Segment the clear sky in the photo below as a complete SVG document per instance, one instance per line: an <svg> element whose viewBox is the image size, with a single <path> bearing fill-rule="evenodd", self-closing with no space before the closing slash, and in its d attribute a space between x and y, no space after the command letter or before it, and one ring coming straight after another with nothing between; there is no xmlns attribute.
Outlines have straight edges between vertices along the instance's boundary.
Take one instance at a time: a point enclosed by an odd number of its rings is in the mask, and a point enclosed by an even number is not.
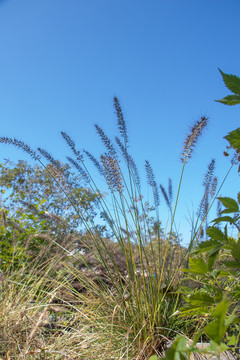
<svg viewBox="0 0 240 360"><path fill-rule="evenodd" d="M213 101L230 93L224 86L218 67L227 73L240 74L239 60L240 56L239 40L240 36L240 0L120 0L0 0L0 135L20 138L35 148L39 146L47 149L62 160L68 151L60 135L61 130L68 132L75 140L80 149L86 148L97 156L102 150L93 126L96 122L111 136L116 135L116 124L112 103L113 96L117 96L121 102L127 123L132 152L143 175L144 160L148 159L152 165L158 182L166 186L168 177L172 177L175 190L179 179L181 164L179 159L184 139L191 125L203 115L208 116L210 120L208 128L201 139L185 173L183 190L181 195L178 224L185 235L184 214L193 207L196 211L201 190L202 178L211 159L216 158L216 172L220 182L229 166L229 160L222 155L226 142L222 137L239 126L239 107L228 107ZM236 168L222 189L222 195L235 196L239 186ZM13 160L27 158L20 151L1 144L0 161L6 158ZM162 204L162 213L167 211Z"/></svg>

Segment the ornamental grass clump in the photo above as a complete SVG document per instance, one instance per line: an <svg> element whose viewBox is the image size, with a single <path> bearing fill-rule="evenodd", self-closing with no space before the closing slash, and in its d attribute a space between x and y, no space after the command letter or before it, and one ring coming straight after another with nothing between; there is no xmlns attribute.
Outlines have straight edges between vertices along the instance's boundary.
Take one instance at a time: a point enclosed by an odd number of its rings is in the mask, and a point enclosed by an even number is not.
<svg viewBox="0 0 240 360"><path fill-rule="evenodd" d="M104 227L97 224L96 217L91 216L87 208L79 208L74 197L68 195L66 169L45 150L40 148L35 152L22 142L2 137L0 142L14 145L26 151L45 168L50 163L55 171L49 170L80 219L85 235L80 239L81 245L85 248L87 255L79 253L74 255L74 265L67 259L62 262L72 278L80 284L82 290L74 293L81 310L82 324L92 329L85 349L79 347L78 357L89 359L148 359L151 354L161 354L167 342L175 336L189 331L190 323L172 317L182 300L177 292L180 280L179 269L186 266L188 250L181 246L175 227L175 218L185 165L191 157L193 149L207 124L208 119L204 117L193 126L185 141L182 156L183 167L174 204L172 181L169 180L168 193L163 186L158 185L149 161L145 163L147 182L152 192L153 205L145 201L141 189L141 183L138 169L130 152L126 123L118 99L114 97L114 106L117 117L119 136L112 141L99 125L94 126L106 150L97 158L87 150L79 151L74 141L66 132L62 132L62 136L71 151L72 155L67 157L69 163L83 178L91 192L96 195L95 204L99 215L105 222ZM160 210L160 190L170 211L170 225L169 230L162 228ZM99 176L104 180L104 189L99 189ZM93 176L89 169L88 159L94 165ZM191 247L197 239L198 228L192 238ZM209 198L206 193L204 205L206 210ZM107 196L102 194L107 191Z"/></svg>

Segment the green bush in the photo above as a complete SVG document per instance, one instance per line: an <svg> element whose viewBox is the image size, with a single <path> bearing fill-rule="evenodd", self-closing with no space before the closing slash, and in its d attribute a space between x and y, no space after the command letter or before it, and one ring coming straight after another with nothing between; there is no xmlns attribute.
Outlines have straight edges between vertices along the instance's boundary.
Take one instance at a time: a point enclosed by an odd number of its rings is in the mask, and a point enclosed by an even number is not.
<svg viewBox="0 0 240 360"><path fill-rule="evenodd" d="M239 301L240 297L240 227L239 223L240 217L240 193L238 193L236 200L228 197L218 197L224 208L220 213L218 218L212 221L213 225L207 228L208 239L198 244L191 253L189 260L189 267L183 270L187 275L186 281L197 284L195 288L185 286L179 291L183 296L185 300L186 304L175 313L187 320L194 318L196 330L192 342L188 343L186 338L182 336L178 336L175 340L172 346L166 353L165 359L172 360L189 358L191 353L198 353L200 352L219 356L222 351L229 350L240 356L240 305ZM234 75L229 75L224 73L220 70L225 84L234 94L217 101L227 105L233 105L240 104L240 78ZM232 164L239 164L240 158L240 128L238 128L224 137L229 143L225 155L228 156L231 149L235 151L232 159ZM209 340L209 346L202 350L196 347L197 342L201 339ZM233 227L237 233L237 239L228 234L229 226ZM158 356L152 356L149 360L157 360ZM237 172L240 174L240 165ZM222 230L220 226L224 226Z"/></svg>

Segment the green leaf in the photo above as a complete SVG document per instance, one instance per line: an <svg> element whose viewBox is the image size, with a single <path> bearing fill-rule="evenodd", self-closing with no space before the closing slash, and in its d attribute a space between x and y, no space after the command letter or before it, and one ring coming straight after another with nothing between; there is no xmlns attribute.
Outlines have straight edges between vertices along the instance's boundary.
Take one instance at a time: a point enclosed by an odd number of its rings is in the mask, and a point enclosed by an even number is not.
<svg viewBox="0 0 240 360"><path fill-rule="evenodd" d="M229 106L240 104L240 95L229 95L219 100L214 100L217 102L218 102L222 103L226 105L231 105Z"/></svg>
<svg viewBox="0 0 240 360"><path fill-rule="evenodd" d="M183 269L182 271L198 274L203 275L207 273L208 271L208 267L206 263L205 263L203 259L199 258L194 258L196 259L190 258L189 259L189 269Z"/></svg>
<svg viewBox="0 0 240 360"><path fill-rule="evenodd" d="M217 218L212 221L213 222L216 224L222 222L230 222L228 223L232 224L234 223L234 219L232 217L228 216L222 216L224 217Z"/></svg>
<svg viewBox="0 0 240 360"><path fill-rule="evenodd" d="M225 333L227 329L231 323L235 318L234 314L228 317L226 317L229 305L229 301L223 300L217 306L214 311L212 315L215 319L206 326L204 328L204 333L213 341L219 345L221 345L220 344Z"/></svg>
<svg viewBox="0 0 240 360"><path fill-rule="evenodd" d="M240 261L240 242L238 242L236 243L231 245L232 249L231 253L234 259L236 259Z"/></svg>
<svg viewBox="0 0 240 360"><path fill-rule="evenodd" d="M163 359L168 360L184 360L186 359L185 354L190 351L189 350L186 345L187 343L187 339L181 336L177 336L172 346L167 350L166 355Z"/></svg>
<svg viewBox="0 0 240 360"><path fill-rule="evenodd" d="M232 147L238 151L240 151L240 128L238 128L234 130L228 133L229 134L224 137L228 142L229 142Z"/></svg>
<svg viewBox="0 0 240 360"><path fill-rule="evenodd" d="M219 249L210 255L208 259L208 270L211 271L213 270L213 267L214 265L219 252L220 248Z"/></svg>
<svg viewBox="0 0 240 360"><path fill-rule="evenodd" d="M219 270L218 273L217 277L224 277L229 276L229 271L223 270ZM225 263L225 261L222 262Z"/></svg>
<svg viewBox="0 0 240 360"><path fill-rule="evenodd" d="M225 299L221 301L217 306L212 314L213 317L217 319L218 318L223 319L224 317L227 313L227 311L229 306L229 302Z"/></svg>
<svg viewBox="0 0 240 360"><path fill-rule="evenodd" d="M199 246L191 252L194 254L208 253L209 257L210 256L217 254L222 247L224 245L217 240L208 240L203 242L197 245Z"/></svg>
<svg viewBox="0 0 240 360"><path fill-rule="evenodd" d="M226 74L222 71L219 69L218 69L220 72L223 78L223 80L226 86L229 90L235 94L236 94L240 95L240 78L238 76L230 74Z"/></svg>
<svg viewBox="0 0 240 360"><path fill-rule="evenodd" d="M156 355L154 355L150 357L149 360L159 360L160 358Z"/></svg>
<svg viewBox="0 0 240 360"><path fill-rule="evenodd" d="M203 330L205 334L209 336L210 339L219 345L221 345L222 340L229 326L233 323L238 323L238 319L235 315L235 311L229 316L227 316L228 309L230 304L225 298L224 300L219 303L212 314L212 315L215 319L215 320L208 324Z"/></svg>
<svg viewBox="0 0 240 360"><path fill-rule="evenodd" d="M225 236L224 234L219 228L212 226L213 227L208 227L206 232L208 236L215 240L217 240L221 241L221 242L225 240ZM217 244L212 241L211 240L212 244L212 245L216 245ZM209 245L210 247L210 242L209 244L208 242L207 240L205 243L207 243L206 245ZM199 244L204 244L204 243L205 242L202 243Z"/></svg>
<svg viewBox="0 0 240 360"><path fill-rule="evenodd" d="M230 334L227 338L227 344L228 346L232 346L237 345L237 339L235 335L231 335L230 337Z"/></svg>
<svg viewBox="0 0 240 360"><path fill-rule="evenodd" d="M197 294L193 294L187 299L186 300L194 306L210 306L214 304L215 303L213 298L205 293L195 293Z"/></svg>
<svg viewBox="0 0 240 360"><path fill-rule="evenodd" d="M230 209L223 209L225 210L221 211L221 214L229 214L234 212Z"/></svg>
<svg viewBox="0 0 240 360"><path fill-rule="evenodd" d="M240 261L228 260L230 261L223 261L224 264L229 268L239 270L240 268Z"/></svg>
<svg viewBox="0 0 240 360"><path fill-rule="evenodd" d="M229 197L218 197L218 201L219 199L225 208L226 207L229 211L233 212L237 212L239 211L239 207L237 202L233 199ZM239 136L239 140L240 142L240 138ZM240 137L240 132L239 135Z"/></svg>
<svg viewBox="0 0 240 360"><path fill-rule="evenodd" d="M240 296L240 286L238 286L234 288L231 292L232 296L236 297L237 300L239 300ZM240 317L239 320L240 322Z"/></svg>

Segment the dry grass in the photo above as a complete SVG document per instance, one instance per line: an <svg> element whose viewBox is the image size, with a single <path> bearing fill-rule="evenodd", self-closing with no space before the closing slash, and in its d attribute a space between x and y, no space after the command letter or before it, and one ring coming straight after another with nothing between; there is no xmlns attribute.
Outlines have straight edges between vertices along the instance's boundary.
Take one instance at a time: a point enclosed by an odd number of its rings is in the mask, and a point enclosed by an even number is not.
<svg viewBox="0 0 240 360"><path fill-rule="evenodd" d="M95 166L104 182L109 194L107 199L99 195L99 189L94 178L89 172L84 155L77 150L74 142L65 132L61 134L75 157L67 159L88 183L89 190L96 195L97 207L101 216L106 222L106 227L111 235L111 239L102 236L98 226L86 209L79 209L75 201L67 192L67 177L59 162L43 149L38 149L43 159L37 153L24 143L15 139L0 138L0 142L13 145L24 150L46 169L50 163L54 169L53 176L85 228L86 238L82 237L81 242L87 251L86 255L75 255L73 259L53 259L42 272L35 268L23 270L3 276L0 323L2 330L2 355L13 358L36 359L146 360L153 354L160 355L169 339L174 338L176 334L187 331L185 322L172 316L177 309L181 300L176 292L180 281L179 269L184 266L188 252L176 242L172 244L175 216L185 167L192 153L193 149L207 122L205 118L196 123L186 141L182 158L183 164L174 206L172 206L172 188L165 194L169 209L170 227L162 234L159 215L159 190L150 163L146 162L147 181L152 192L152 205L143 201L139 174L135 163L130 154L126 126L119 102L115 97L114 102L120 136L113 143L97 124L96 129L106 150L98 159L88 152L84 152ZM193 236L191 247L196 240L199 228ZM61 304L62 309L52 308Z"/></svg>

